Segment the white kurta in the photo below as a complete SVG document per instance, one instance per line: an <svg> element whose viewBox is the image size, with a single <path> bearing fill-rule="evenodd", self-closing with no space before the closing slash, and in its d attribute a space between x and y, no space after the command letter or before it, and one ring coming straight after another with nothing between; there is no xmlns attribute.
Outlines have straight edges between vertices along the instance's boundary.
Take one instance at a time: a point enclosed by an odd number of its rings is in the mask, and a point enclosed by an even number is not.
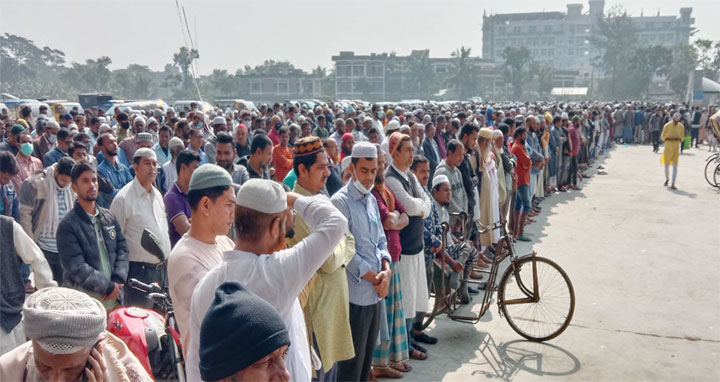
<svg viewBox="0 0 720 382"><path fill-rule="evenodd" d="M242 283L251 291L267 301L277 309L289 331L291 343L286 360L286 365L290 374L290 380L300 382L311 380L311 359L303 313L297 297L307 283L333 251L347 231L347 220L330 202L324 194L296 199L294 208L311 228L312 233L292 248L287 249L270 254L258 255L244 251L236 250L226 252L224 262L210 271L200 282L193 293L190 316L190 340L188 344L186 368L188 381L200 381L199 360L199 348L200 330L203 318L214 299L216 288L226 281L236 281ZM240 342L239 347L246 346Z"/></svg>

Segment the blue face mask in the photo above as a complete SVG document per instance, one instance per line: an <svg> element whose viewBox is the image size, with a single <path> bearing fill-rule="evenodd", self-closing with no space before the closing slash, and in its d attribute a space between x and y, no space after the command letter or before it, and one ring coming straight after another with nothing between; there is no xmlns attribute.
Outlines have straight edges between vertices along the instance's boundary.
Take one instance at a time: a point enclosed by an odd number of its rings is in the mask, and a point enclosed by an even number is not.
<svg viewBox="0 0 720 382"><path fill-rule="evenodd" d="M27 156L31 155L33 151L33 147L32 143L22 143L20 149L21 153L22 153Z"/></svg>
<svg viewBox="0 0 720 382"><path fill-rule="evenodd" d="M56 144L57 144L57 135L55 134L50 134L49 139L51 143Z"/></svg>

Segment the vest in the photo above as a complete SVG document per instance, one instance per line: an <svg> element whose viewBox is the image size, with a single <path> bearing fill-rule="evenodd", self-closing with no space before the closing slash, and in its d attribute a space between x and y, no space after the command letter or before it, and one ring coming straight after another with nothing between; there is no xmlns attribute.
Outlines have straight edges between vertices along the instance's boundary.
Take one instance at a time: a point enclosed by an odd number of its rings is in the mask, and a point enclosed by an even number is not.
<svg viewBox="0 0 720 382"><path fill-rule="evenodd" d="M21 278L20 271L21 260L17 255L14 244L13 221L10 217L0 215L0 326L6 333L10 333L21 320L22 316L21 313L25 298L24 284Z"/></svg>
<svg viewBox="0 0 720 382"><path fill-rule="evenodd" d="M408 225L400 231L401 251L402 255L417 255L423 251L424 241L424 221L422 217L418 216L410 216ZM394 178L400 182L406 192L416 198L421 198L420 190L416 189L415 182L410 182L397 172L394 167L390 166L386 172L386 176Z"/></svg>

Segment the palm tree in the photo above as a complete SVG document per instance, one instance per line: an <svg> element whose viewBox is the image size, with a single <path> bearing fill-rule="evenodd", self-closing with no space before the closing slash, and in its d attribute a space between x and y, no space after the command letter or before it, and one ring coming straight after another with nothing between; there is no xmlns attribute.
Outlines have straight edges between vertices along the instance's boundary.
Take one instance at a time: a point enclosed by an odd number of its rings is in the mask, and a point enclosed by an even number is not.
<svg viewBox="0 0 720 382"><path fill-rule="evenodd" d="M453 84L458 95L461 99L465 99L471 96L471 92L476 88L476 69L470 58L471 48L462 46L451 53L451 56L455 58L454 66L451 70L449 78L450 83Z"/></svg>

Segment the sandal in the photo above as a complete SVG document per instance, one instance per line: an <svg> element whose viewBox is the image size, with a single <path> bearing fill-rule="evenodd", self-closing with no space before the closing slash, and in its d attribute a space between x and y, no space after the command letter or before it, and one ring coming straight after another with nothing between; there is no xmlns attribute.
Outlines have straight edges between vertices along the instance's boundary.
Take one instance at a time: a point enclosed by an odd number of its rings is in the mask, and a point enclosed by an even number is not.
<svg viewBox="0 0 720 382"><path fill-rule="evenodd" d="M428 355L416 349L411 349L411 352L410 350L409 355L411 359L422 360L426 360Z"/></svg>
<svg viewBox="0 0 720 382"><path fill-rule="evenodd" d="M372 373L374 377L379 378L388 378L395 379L404 378L403 374L399 371L391 367L377 368L379 367L373 367Z"/></svg>
<svg viewBox="0 0 720 382"><path fill-rule="evenodd" d="M389 367L400 372L404 373L412 371L412 366L410 365L406 362L400 362L396 363L391 363Z"/></svg>
<svg viewBox="0 0 720 382"><path fill-rule="evenodd" d="M413 333L413 339L417 342L419 342L432 345L437 343L438 339L435 337L431 336L426 333L421 331L421 332L417 334ZM413 345L417 348L417 344ZM424 351L424 349L421 350Z"/></svg>

